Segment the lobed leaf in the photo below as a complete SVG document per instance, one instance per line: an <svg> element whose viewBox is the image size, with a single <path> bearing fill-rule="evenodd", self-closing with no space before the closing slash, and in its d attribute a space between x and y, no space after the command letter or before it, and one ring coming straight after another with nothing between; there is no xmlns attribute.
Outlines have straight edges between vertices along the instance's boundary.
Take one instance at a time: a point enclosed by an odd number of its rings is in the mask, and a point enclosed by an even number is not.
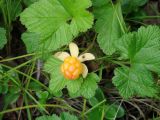
<svg viewBox="0 0 160 120"><path fill-rule="evenodd" d="M122 15L120 3L115 4L117 5L113 5L109 3L103 6L99 7L95 7L95 16L97 19L97 21L95 27L96 31L98 34L97 40L101 49L102 49L105 54L109 54L109 55L113 54L116 50L114 44L115 41L119 38L120 38L123 33L121 27L123 27L124 23Z"/></svg>
<svg viewBox="0 0 160 120"><path fill-rule="evenodd" d="M105 5L111 1L109 0L92 0L93 6L96 7L100 7L104 5Z"/></svg>
<svg viewBox="0 0 160 120"><path fill-rule="evenodd" d="M58 116L54 114L51 116L45 116L47 115L41 116L36 118L36 120L78 120L78 118L77 117L66 112L65 112L61 113L60 117L58 117Z"/></svg>
<svg viewBox="0 0 160 120"><path fill-rule="evenodd" d="M40 39L38 34L34 33L32 33L26 32L22 34L22 39L26 46L27 51L28 53L37 52L39 50L39 46L40 40L38 39Z"/></svg>
<svg viewBox="0 0 160 120"><path fill-rule="evenodd" d="M144 97L144 96L153 97L157 97L157 93L158 93L157 87L154 82L153 79L152 75L150 71L157 72L155 73L160 73L160 48L159 50L160 44L160 40L159 33L160 35L160 30L158 26L149 26L147 27L142 27L136 32L125 34L116 44L117 49L122 53L122 57L121 58L125 59L129 59L130 63L130 67L125 67L117 68L115 71L115 75L113 78L113 82L114 84L118 89L121 95L125 98L129 98L136 95Z"/></svg>
<svg viewBox="0 0 160 120"><path fill-rule="evenodd" d="M63 112L61 115L61 119L64 120L78 120L78 118L77 117L66 112Z"/></svg>
<svg viewBox="0 0 160 120"><path fill-rule="evenodd" d="M123 68L125 67L117 68L115 71L115 76L113 78L113 82L114 84L117 88L122 96L127 99L133 96L137 96L136 95L144 97L146 96L151 97L155 97L157 93L156 85L155 85L153 81L152 74L142 65L136 64L131 67L132 68L127 67Z"/></svg>
<svg viewBox="0 0 160 120"><path fill-rule="evenodd" d="M72 81L67 81L67 88L70 94L74 94L74 93L78 92L78 91L80 88L83 82L83 78L81 76L79 79Z"/></svg>
<svg viewBox="0 0 160 120"><path fill-rule="evenodd" d="M87 74L89 75L85 78L83 83L81 87L79 92L80 92L83 97L84 95L84 97L89 99L90 98L94 96L95 94L95 92L98 87L97 82L101 79L94 73L89 73L91 74Z"/></svg>
<svg viewBox="0 0 160 120"><path fill-rule="evenodd" d="M93 15L89 12L86 9L91 6L91 1L89 0L85 0L81 1L77 0L66 0L68 1L60 0L40 0L31 5L22 12L20 16L21 21L27 28L29 32L31 32L36 33L40 35L41 41L40 45L44 50L53 51L71 42L75 36L76 37L78 33L87 31L88 29L92 27L93 21Z"/></svg>
<svg viewBox="0 0 160 120"><path fill-rule="evenodd" d="M53 57L50 57L45 64L44 68L46 72L50 73L51 74L51 78L49 83L49 87L53 93L56 93L60 91L65 87L67 82L61 73L60 68L60 67L62 63L63 62Z"/></svg>
<svg viewBox="0 0 160 120"><path fill-rule="evenodd" d="M137 31L139 32L135 32L124 35L120 40L116 42L116 46L118 50L122 53L122 57L125 59L130 59L131 63L143 64L150 70L160 73L160 49L159 51L160 45L160 40L159 33L160 35L160 30L158 26L148 26L147 28L143 27L142 27Z"/></svg>
<svg viewBox="0 0 160 120"><path fill-rule="evenodd" d="M36 118L36 120L60 120L62 119L57 116L57 115L53 114L52 116L46 116L48 115L41 116Z"/></svg>

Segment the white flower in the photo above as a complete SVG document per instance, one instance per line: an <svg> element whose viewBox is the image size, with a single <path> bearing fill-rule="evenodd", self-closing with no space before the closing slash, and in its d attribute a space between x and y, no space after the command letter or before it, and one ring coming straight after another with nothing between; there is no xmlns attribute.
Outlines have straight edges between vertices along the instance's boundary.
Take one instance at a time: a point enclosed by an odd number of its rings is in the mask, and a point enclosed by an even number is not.
<svg viewBox="0 0 160 120"><path fill-rule="evenodd" d="M70 54L66 52L57 52L54 56L59 59L65 62L63 64L61 67L63 68L60 70L64 73L67 73L64 76L69 79L76 79L80 76L79 75L83 74L82 75L84 79L86 77L88 73L88 69L86 65L81 62L92 60L96 58L95 57L93 54L89 53L85 53L79 56L78 57L79 53L79 49L78 46L74 43L70 43L69 46ZM68 74L68 78L67 76Z"/></svg>

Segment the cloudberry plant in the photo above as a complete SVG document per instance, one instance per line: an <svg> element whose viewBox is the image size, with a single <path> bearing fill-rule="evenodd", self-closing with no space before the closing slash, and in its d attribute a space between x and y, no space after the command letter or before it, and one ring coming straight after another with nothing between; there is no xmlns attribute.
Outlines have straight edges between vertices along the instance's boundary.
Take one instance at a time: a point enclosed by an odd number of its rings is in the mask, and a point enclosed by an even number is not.
<svg viewBox="0 0 160 120"><path fill-rule="evenodd" d="M78 46L74 43L73 42L69 44L69 46L70 54L66 52L57 52L54 56L59 59L63 61L63 64L61 66L61 71L64 77L69 80L75 80L79 78L80 76L81 74L83 78L87 78L86 77L88 73L88 69L87 66L83 63L82 62L91 60L95 59L95 56L91 53L85 53L79 56L78 57L79 53L79 49Z"/></svg>

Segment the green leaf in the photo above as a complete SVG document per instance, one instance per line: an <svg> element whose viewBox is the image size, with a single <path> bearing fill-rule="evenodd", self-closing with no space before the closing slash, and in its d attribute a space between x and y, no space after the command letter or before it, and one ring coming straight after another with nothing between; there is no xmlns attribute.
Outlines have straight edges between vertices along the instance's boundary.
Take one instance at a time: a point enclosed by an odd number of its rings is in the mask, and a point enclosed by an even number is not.
<svg viewBox="0 0 160 120"><path fill-rule="evenodd" d="M8 75L7 77L3 77L5 73L4 72L2 67L0 65L0 80L2 84L0 84L0 94L7 94L9 88L8 83L9 82Z"/></svg>
<svg viewBox="0 0 160 120"><path fill-rule="evenodd" d="M62 63L63 62L58 59L52 56L50 56L46 62L44 67L45 71L52 74L54 71L59 71L60 67Z"/></svg>
<svg viewBox="0 0 160 120"><path fill-rule="evenodd" d="M18 99L20 95L20 93L12 94L14 93L7 93L6 95L5 93L5 98L4 99L5 105L7 105L15 103Z"/></svg>
<svg viewBox="0 0 160 120"><path fill-rule="evenodd" d="M49 88L50 88L52 92L53 90L53 93L56 93L60 91L64 88L65 88L67 82L65 78L61 75L60 76L60 71L59 73L52 75L51 74L51 79L49 84ZM57 72L56 70L55 72Z"/></svg>
<svg viewBox="0 0 160 120"><path fill-rule="evenodd" d="M54 93L54 96L57 97L61 97L63 94L63 92L61 91ZM50 97L52 98L52 94Z"/></svg>
<svg viewBox="0 0 160 120"><path fill-rule="evenodd" d="M45 64L44 68L46 72L51 73L51 79L49 83L49 87L53 93L56 93L62 90L66 85L67 81L63 76L60 70L60 67L62 63L63 62L53 57L50 57Z"/></svg>
<svg viewBox="0 0 160 120"><path fill-rule="evenodd" d="M30 53L38 51L39 49L40 40L38 39L40 39L38 34L34 33L31 33L27 32L22 34L22 39L26 46L27 52Z"/></svg>
<svg viewBox="0 0 160 120"><path fill-rule="evenodd" d="M51 116L46 116L46 115L36 118L36 120L78 120L78 118L77 117L66 112L65 112L61 113L60 117L58 117L58 116L54 114Z"/></svg>
<svg viewBox="0 0 160 120"><path fill-rule="evenodd" d="M95 96L89 99L90 106L91 104L92 106L97 105L97 104L105 99L105 97L102 90L99 88L96 90L96 92Z"/></svg>
<svg viewBox="0 0 160 120"><path fill-rule="evenodd" d="M122 3L122 7L123 13L127 14L133 11L137 10L138 7L142 6L148 2L148 0L123 0Z"/></svg>
<svg viewBox="0 0 160 120"><path fill-rule="evenodd" d="M118 89L121 95L125 98L129 98L136 95L144 97L144 96L153 97L157 97L157 93L158 93L157 87L153 81L153 79L152 75L150 71L152 71L159 74L160 72L160 39L159 34L160 36L160 30L158 26L148 26L147 28L143 27L139 28L138 32L129 33L125 35L115 43L116 46L122 55L121 54L121 59L128 59L131 67L127 67L117 68L115 71L115 77L113 78L113 82L114 84Z"/></svg>
<svg viewBox="0 0 160 120"><path fill-rule="evenodd" d="M30 90L35 91L37 92L42 90L42 86L33 81L31 81L28 87Z"/></svg>
<svg viewBox="0 0 160 120"><path fill-rule="evenodd" d="M70 81L67 81L67 88L70 94L73 94L77 92L80 88L82 83L83 83L83 79L81 76L79 79Z"/></svg>
<svg viewBox="0 0 160 120"><path fill-rule="evenodd" d="M105 109L105 107L104 106L100 106L96 108L91 111L88 115L88 119L86 120L102 120L102 117L104 113Z"/></svg>
<svg viewBox="0 0 160 120"><path fill-rule="evenodd" d="M87 74L89 75L85 78L83 83L81 87L79 92L80 92L83 97L84 95L84 97L89 99L90 98L94 96L95 94L95 92L98 87L97 82L98 82L100 78L94 73L89 73L91 74Z"/></svg>
<svg viewBox="0 0 160 120"><path fill-rule="evenodd" d="M77 117L66 112L63 112L61 115L61 120L78 120L78 118Z"/></svg>
<svg viewBox="0 0 160 120"><path fill-rule="evenodd" d="M23 11L20 17L21 21L27 28L29 32L32 32L40 34L41 42L41 47L46 50L52 51L57 49L71 42L75 36L76 37L78 33L87 31L88 29L92 27L93 21L93 15L86 10L88 8L92 5L90 0L80 0L82 1L76 0L66 0L68 1L60 0L38 0L40 1L36 2Z"/></svg>
<svg viewBox="0 0 160 120"><path fill-rule="evenodd" d="M115 71L115 76L113 78L113 82L114 84L117 88L122 96L126 99L136 95L144 97L146 96L151 97L155 97L157 93L157 90L155 85L153 81L152 75L143 65L135 64L134 66L133 64L131 68L127 67L125 67L117 68Z"/></svg>
<svg viewBox="0 0 160 120"><path fill-rule="evenodd" d="M0 28L0 49L2 49L7 42L6 34L6 30L4 28Z"/></svg>
<svg viewBox="0 0 160 120"><path fill-rule="evenodd" d="M98 34L97 40L101 49L102 49L105 54L109 54L110 55L114 53L116 49L115 50L114 42L119 38L120 38L124 31L122 31L122 27L124 27L124 23L121 10L121 7L119 3L115 4L117 5L107 4L106 5L99 7L95 8L95 16L97 19L96 26L95 24L96 31Z"/></svg>
<svg viewBox="0 0 160 120"><path fill-rule="evenodd" d="M45 116L47 115L41 116L36 118L36 120L61 120L57 115L53 114L52 116Z"/></svg>
<svg viewBox="0 0 160 120"><path fill-rule="evenodd" d="M96 7L100 7L107 4L107 3L111 1L109 0L92 0L93 6Z"/></svg>
<svg viewBox="0 0 160 120"><path fill-rule="evenodd" d="M69 96L72 98L76 98L82 95L81 94L80 92L74 93L69 92Z"/></svg>
<svg viewBox="0 0 160 120"><path fill-rule="evenodd" d="M111 105L107 105L105 110L106 110L105 118L109 120L115 120L115 118L120 118L124 116L125 115L125 111L122 106L116 105L117 104L113 104Z"/></svg>
<svg viewBox="0 0 160 120"><path fill-rule="evenodd" d="M160 30L158 26L148 26L147 28L143 27L139 28L138 32L135 32L124 35L120 40L116 42L116 45L118 49L119 49L122 54L122 57L130 59L131 63L142 64L148 68L150 70L160 73L160 39L159 34L160 36Z"/></svg>
<svg viewBox="0 0 160 120"><path fill-rule="evenodd" d="M37 0L23 0L24 4L27 6L28 6L34 3L35 2L39 1Z"/></svg>
<svg viewBox="0 0 160 120"><path fill-rule="evenodd" d="M38 95L39 101L41 104L45 104L47 99L48 99L49 93L46 91L38 91L40 92L36 92L37 97Z"/></svg>

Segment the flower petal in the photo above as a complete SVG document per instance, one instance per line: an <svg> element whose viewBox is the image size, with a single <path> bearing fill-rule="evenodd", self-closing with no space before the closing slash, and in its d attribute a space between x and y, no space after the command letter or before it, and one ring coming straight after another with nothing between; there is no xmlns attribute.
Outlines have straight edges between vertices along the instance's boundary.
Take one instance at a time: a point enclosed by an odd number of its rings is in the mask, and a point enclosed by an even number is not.
<svg viewBox="0 0 160 120"><path fill-rule="evenodd" d="M54 54L54 58L55 57L63 61L64 61L64 59L70 56L70 54L66 52L56 52L58 53Z"/></svg>
<svg viewBox="0 0 160 120"><path fill-rule="evenodd" d="M81 55L77 58L82 62L87 61L95 59L95 56L93 54L89 53L85 53Z"/></svg>
<svg viewBox="0 0 160 120"><path fill-rule="evenodd" d="M69 48L71 55L71 56L78 57L79 51L79 50L78 46L74 43L73 42L69 44Z"/></svg>
<svg viewBox="0 0 160 120"><path fill-rule="evenodd" d="M81 64L83 65L83 73L82 74L83 78L87 78L86 77L88 73L88 69L86 65L85 64Z"/></svg>

